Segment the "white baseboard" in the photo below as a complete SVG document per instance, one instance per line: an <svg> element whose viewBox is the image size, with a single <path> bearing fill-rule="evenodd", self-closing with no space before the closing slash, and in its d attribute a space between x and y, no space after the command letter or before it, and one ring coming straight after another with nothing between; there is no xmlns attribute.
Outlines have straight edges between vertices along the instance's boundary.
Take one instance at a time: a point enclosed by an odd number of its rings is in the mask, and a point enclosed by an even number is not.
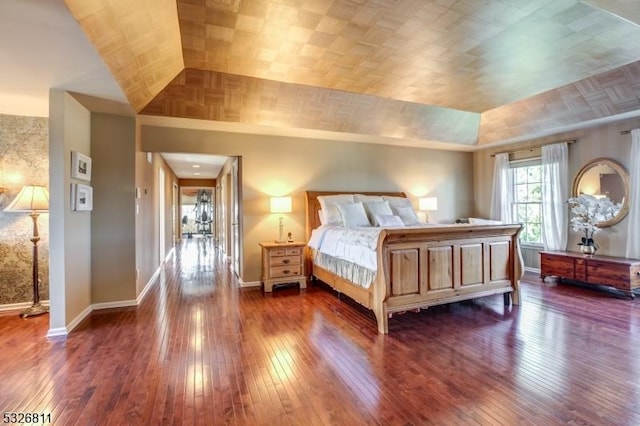
<svg viewBox="0 0 640 426"><path fill-rule="evenodd" d="M540 273L540 269L538 268L528 267L524 267L524 271L529 272L537 273L538 274Z"/></svg>
<svg viewBox="0 0 640 426"><path fill-rule="evenodd" d="M91 310L99 310L115 308L126 307L137 306L137 300L125 300L123 301L106 302L96 303L91 305Z"/></svg>
<svg viewBox="0 0 640 426"><path fill-rule="evenodd" d="M258 281L245 282L240 279L238 279L239 285L241 288L245 288L260 287L262 282Z"/></svg>
<svg viewBox="0 0 640 426"><path fill-rule="evenodd" d="M160 275L161 269L161 267L158 267L146 284L142 291L141 292L138 296L136 300L137 304L139 305L150 290L155 282L156 282Z"/></svg>
<svg viewBox="0 0 640 426"><path fill-rule="evenodd" d="M65 337L67 336L69 331L66 327L61 327L63 328L53 328L48 330L46 337L48 338L61 337Z"/></svg>
<svg viewBox="0 0 640 426"><path fill-rule="evenodd" d="M159 277L161 269L159 267L154 273L136 300L130 300L96 303L91 305L84 310L65 327L50 329L47 334L47 337L59 337L66 336L86 318L89 314L95 310L109 309L114 308L138 306L142 300ZM25 304L5 305L6 306L25 305L24 307L32 306L30 302ZM0 307L1 310L4 307Z"/></svg>
<svg viewBox="0 0 640 426"><path fill-rule="evenodd" d="M165 257L163 261L163 263L169 260L175 253L175 247L172 247Z"/></svg>
<svg viewBox="0 0 640 426"><path fill-rule="evenodd" d="M20 302L22 303L18 303L10 304L0 305L0 312L8 311L21 310L28 308L33 305L33 302ZM40 301L40 303L45 306L49 306L49 300L44 300Z"/></svg>
<svg viewBox="0 0 640 426"><path fill-rule="evenodd" d="M93 305L91 305L86 308L75 318L66 326L67 334L80 324L80 322L86 318L93 310ZM49 336L49 332L47 335Z"/></svg>

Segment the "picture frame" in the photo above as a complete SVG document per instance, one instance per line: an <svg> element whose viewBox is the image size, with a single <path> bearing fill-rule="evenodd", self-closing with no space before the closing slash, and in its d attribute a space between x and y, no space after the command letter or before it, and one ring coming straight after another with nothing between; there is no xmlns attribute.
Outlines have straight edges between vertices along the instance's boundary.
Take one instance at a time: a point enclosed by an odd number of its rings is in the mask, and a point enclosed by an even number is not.
<svg viewBox="0 0 640 426"><path fill-rule="evenodd" d="M71 193L71 199L72 209L75 211L91 211L93 207L93 188L90 186L82 184L72 184Z"/></svg>
<svg viewBox="0 0 640 426"><path fill-rule="evenodd" d="M92 162L91 158L81 153L76 151L72 151L71 160L71 177L77 179L87 181L91 181L91 176Z"/></svg>

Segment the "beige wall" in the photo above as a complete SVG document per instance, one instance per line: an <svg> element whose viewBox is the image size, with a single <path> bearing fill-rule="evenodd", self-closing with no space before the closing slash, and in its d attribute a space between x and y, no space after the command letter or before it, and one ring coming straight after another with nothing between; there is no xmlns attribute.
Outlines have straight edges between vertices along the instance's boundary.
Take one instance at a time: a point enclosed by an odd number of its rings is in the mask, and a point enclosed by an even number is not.
<svg viewBox="0 0 640 426"><path fill-rule="evenodd" d="M65 333L95 305L119 305L132 303L140 294L159 266L158 241L157 169L161 167L166 170L167 184L164 190L167 195L167 251L171 250L171 185L178 181L160 157L153 154L151 163L147 163L145 154L140 149L139 129L134 117L90 112L67 92L51 91L50 136L50 170L51 202L50 225L53 229L50 273L51 291L51 334ZM94 207L92 212L75 212L70 209L70 186L72 182L82 183L70 178L70 165L71 151L78 151L92 157L92 184L94 191ZM140 188L140 199L136 198L136 185Z"/></svg>
<svg viewBox="0 0 640 426"><path fill-rule="evenodd" d="M165 217L165 255L173 248L172 236L174 231L172 227L172 217L173 185L178 183L177 178L158 153L150 153L150 163L147 159L147 153L141 149L140 126L136 123L135 160L135 187L138 188L139 198L135 198L134 210L136 211L135 218L135 260L137 272L136 294L139 295L154 276L160 265L159 244L159 218L158 171L161 167L165 173ZM179 214L177 205L175 215Z"/></svg>
<svg viewBox="0 0 640 426"><path fill-rule="evenodd" d="M157 245L156 236L156 223L155 218L156 212L152 195L155 188L153 161L148 162L146 153L142 151L140 143L140 125L136 123L135 181L139 197L136 200L136 214L135 218L136 224L136 240L135 244L137 275L136 293L140 294L153 275L158 266L158 260L157 251L152 250Z"/></svg>
<svg viewBox="0 0 640 426"><path fill-rule="evenodd" d="M481 217L489 217L493 174L493 166L494 162L490 155L496 152L505 151L557 141L574 139L578 142L569 145L569 191L578 172L586 163L596 158L603 157L616 160L628 169L631 142L631 135L621 135L620 131L640 127L640 119L633 119L614 124L603 125L575 132L569 132L554 136L519 144L488 149L474 153L473 157L474 171L474 215ZM599 247L598 253L614 256L625 256L627 221L626 217L618 224L603 230L595 235ZM539 256L537 250L523 250L523 255L526 267L539 268ZM568 250L576 251L580 236L569 229Z"/></svg>
<svg viewBox="0 0 640 426"><path fill-rule="evenodd" d="M164 245L165 250L162 256L163 260L171 251L173 247L173 236L177 229L176 221L179 222L179 207L178 203L174 203L173 191L174 185L178 187L178 180L169 166L160 155L154 154L155 182L156 188L154 192L158 229L160 225L159 218L160 220L159 210L161 207L159 203L159 190L164 191L165 205L161 208L164 208L164 216L165 220L164 227L164 234L165 238ZM163 188L159 188L159 169L163 170L165 178L164 179L165 184ZM157 232L159 239L159 229ZM155 247L159 247L157 244Z"/></svg>
<svg viewBox="0 0 640 426"><path fill-rule="evenodd" d="M158 152L191 152L242 157L242 182L244 267L241 277L245 282L259 281L260 271L260 253L258 243L275 239L277 235L278 216L269 214L269 196L287 195L293 196L293 213L285 216L285 232L292 232L295 239L304 239L304 190L319 190L405 191L417 207L417 197L426 195L438 197L438 211L430 214L431 221L447 223L469 215L472 210L472 154L424 149L371 144L352 143L324 140L252 135L207 131L141 126L142 150Z"/></svg>
<svg viewBox="0 0 640 426"><path fill-rule="evenodd" d="M50 332L65 331L70 322L91 307L91 212L72 212L70 204L70 186L72 182L81 182L70 178L71 162L71 152L75 150L91 157L90 112L66 92L53 90L50 94L50 114L49 118L50 204L49 224L50 232L50 301L51 305L50 324Z"/></svg>
<svg viewBox="0 0 640 426"><path fill-rule="evenodd" d="M93 159L92 184L94 192L94 201L91 225L92 229L91 242L92 260L91 264L92 284L91 300L93 304L136 300L135 229L135 119L130 117L106 114L93 113L91 121L91 150Z"/></svg>

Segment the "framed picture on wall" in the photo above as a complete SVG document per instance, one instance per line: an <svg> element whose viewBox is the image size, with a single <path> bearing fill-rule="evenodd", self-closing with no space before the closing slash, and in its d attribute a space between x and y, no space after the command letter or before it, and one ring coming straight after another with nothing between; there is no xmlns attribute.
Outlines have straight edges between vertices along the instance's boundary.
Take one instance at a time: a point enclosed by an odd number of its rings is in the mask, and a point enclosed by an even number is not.
<svg viewBox="0 0 640 426"><path fill-rule="evenodd" d="M92 187L87 185L81 184L72 184L71 193L72 209L76 211L91 211L93 204L93 191Z"/></svg>
<svg viewBox="0 0 640 426"><path fill-rule="evenodd" d="M71 177L77 179L87 181L91 181L91 158L83 154L76 151L72 151L71 164Z"/></svg>

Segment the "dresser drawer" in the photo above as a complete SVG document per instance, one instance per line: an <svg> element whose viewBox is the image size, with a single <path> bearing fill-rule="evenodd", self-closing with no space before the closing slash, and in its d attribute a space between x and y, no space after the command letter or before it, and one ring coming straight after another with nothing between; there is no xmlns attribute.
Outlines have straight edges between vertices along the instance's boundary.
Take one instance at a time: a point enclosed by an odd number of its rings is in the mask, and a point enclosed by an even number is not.
<svg viewBox="0 0 640 426"><path fill-rule="evenodd" d="M584 259L575 259L575 274L573 278L580 281L587 281L587 267L586 263Z"/></svg>
<svg viewBox="0 0 640 426"><path fill-rule="evenodd" d="M270 268L270 278L277 278L291 276L300 276L302 271L300 263L295 265L279 266L274 266Z"/></svg>
<svg viewBox="0 0 640 426"><path fill-rule="evenodd" d="M576 266L573 258L561 256L551 256L541 252L541 275L557 276L561 278L575 279L575 268ZM581 266L584 270L584 265Z"/></svg>
<svg viewBox="0 0 640 426"><path fill-rule="evenodd" d="M594 261L590 261L587 270L589 281L598 284L602 284L630 290L630 274L629 267L625 265L608 263L610 264Z"/></svg>
<svg viewBox="0 0 640 426"><path fill-rule="evenodd" d="M269 260L270 266L279 266L299 264L301 263L301 259L300 256L278 256L274 257L272 256Z"/></svg>

